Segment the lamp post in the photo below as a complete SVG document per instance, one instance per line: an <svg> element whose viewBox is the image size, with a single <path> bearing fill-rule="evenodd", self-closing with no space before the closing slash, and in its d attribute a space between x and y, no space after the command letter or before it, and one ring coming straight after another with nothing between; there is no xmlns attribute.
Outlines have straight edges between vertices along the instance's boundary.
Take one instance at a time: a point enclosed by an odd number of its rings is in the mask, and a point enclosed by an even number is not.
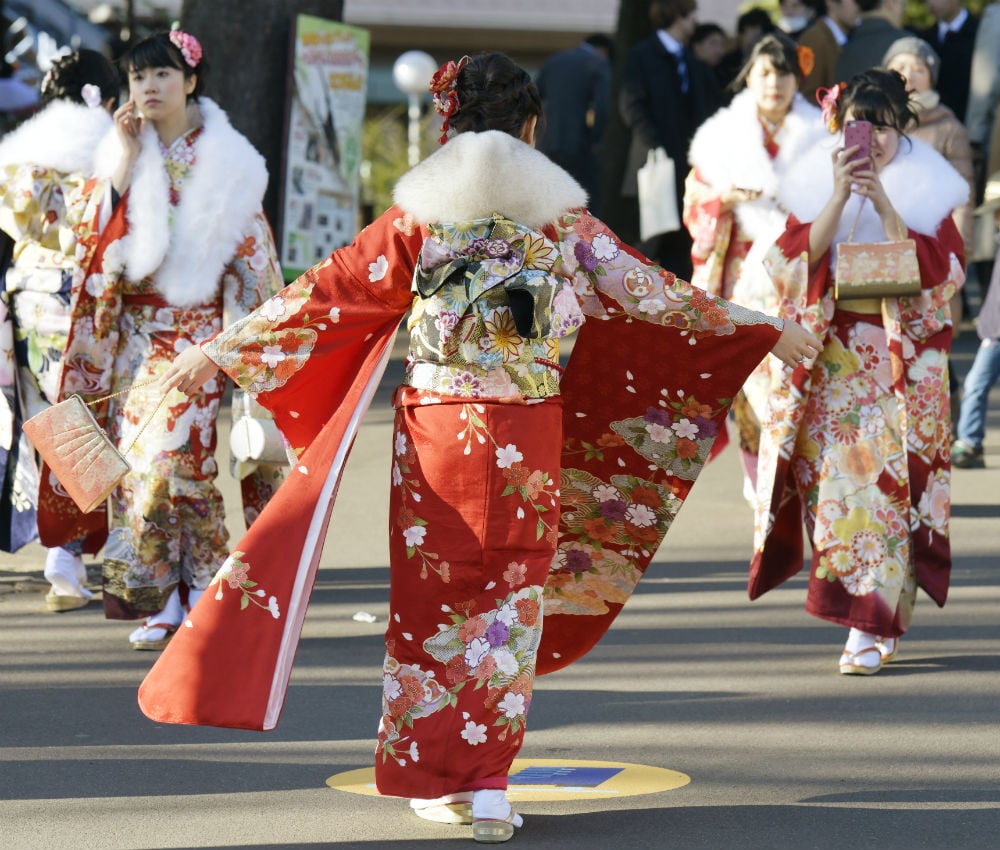
<svg viewBox="0 0 1000 850"><path fill-rule="evenodd" d="M428 89L430 81L438 66L434 59L424 51L411 50L403 53L396 60L393 66L393 79L396 86L408 96L408 163L411 168L420 161L420 105L421 97Z"/></svg>

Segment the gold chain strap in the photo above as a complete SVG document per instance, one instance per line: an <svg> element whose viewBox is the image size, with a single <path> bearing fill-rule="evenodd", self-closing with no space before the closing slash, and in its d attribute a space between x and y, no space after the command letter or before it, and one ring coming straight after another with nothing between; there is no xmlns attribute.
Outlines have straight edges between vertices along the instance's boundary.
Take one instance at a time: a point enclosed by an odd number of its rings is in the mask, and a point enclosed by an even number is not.
<svg viewBox="0 0 1000 850"><path fill-rule="evenodd" d="M92 407L129 392L134 389L138 389L155 385L159 383L158 379L142 382L134 383L118 391L89 402L84 402L87 406ZM139 439L156 414L166 398L166 394L161 394L158 402L142 423L138 431L129 446L122 453L123 455L127 454L132 450Z"/></svg>

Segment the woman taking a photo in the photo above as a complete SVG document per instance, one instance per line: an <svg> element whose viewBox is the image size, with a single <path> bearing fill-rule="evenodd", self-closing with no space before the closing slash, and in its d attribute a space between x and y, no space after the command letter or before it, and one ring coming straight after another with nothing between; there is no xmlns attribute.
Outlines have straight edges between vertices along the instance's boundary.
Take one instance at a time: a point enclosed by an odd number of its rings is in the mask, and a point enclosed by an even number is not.
<svg viewBox="0 0 1000 850"><path fill-rule="evenodd" d="M215 486L216 421L225 383L214 374L199 393L163 395L155 385L178 353L220 331L224 323L246 315L282 285L271 233L260 206L268 179L264 161L213 102L201 96L206 68L199 42L189 34L177 31L154 35L131 48L121 62L128 75L129 100L114 113L115 126L100 145L80 239L87 254L62 375L62 395L79 392L89 401L112 395L105 418L111 439L127 454L132 468L112 494L103 569L105 615L112 619L149 618L129 636L134 649L162 649L184 617L183 588L191 605L229 554L222 496ZM106 522L102 510L80 516L68 499L51 491L47 509L55 529L73 523L92 528ZM243 480L244 503L252 519L278 481L275 468L266 468Z"/></svg>
<svg viewBox="0 0 1000 850"><path fill-rule="evenodd" d="M770 400L761 440L757 517L750 589L753 599L798 572L803 561L802 518L813 546L806 611L850 629L838 666L843 674L875 674L896 655L899 638L908 629L918 586L943 606L949 585L949 433L947 360L952 334L949 300L965 280L959 258L963 247L951 214L968 196L967 182L932 148L905 135L914 120L903 79L895 72L872 69L826 95L831 132L855 132L848 123L861 120L871 125L870 155L856 158L860 145L820 143L786 177L778 198L791 212L787 228L764 260L781 299L779 315L798 318L826 343L819 357L783 373L781 385ZM846 298L842 288L849 280L846 272L837 280L838 257L846 243L880 243L913 240L892 247L885 262L867 270L869 278L899 282L910 277L900 270L912 266L912 294L895 297Z"/></svg>

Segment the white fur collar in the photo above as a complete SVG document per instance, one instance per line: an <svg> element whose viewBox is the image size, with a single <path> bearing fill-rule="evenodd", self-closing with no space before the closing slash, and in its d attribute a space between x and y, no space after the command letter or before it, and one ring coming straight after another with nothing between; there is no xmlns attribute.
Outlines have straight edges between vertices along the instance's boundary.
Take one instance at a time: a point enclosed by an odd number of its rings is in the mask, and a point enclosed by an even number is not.
<svg viewBox="0 0 1000 850"><path fill-rule="evenodd" d="M169 227L169 183L154 128L148 123L141 134L142 147L134 168L128 194L128 233L122 242L127 274L135 281L154 274L156 287L172 305L191 306L215 299L223 273L253 216L259 211L268 180L264 159L242 135L233 129L223 111L209 99L201 98L197 103L204 129L195 144L195 166L184 186L180 205L172 212L173 226ZM116 133L113 129L101 144L97 158L97 176L110 177L122 153Z"/></svg>
<svg viewBox="0 0 1000 850"><path fill-rule="evenodd" d="M791 108L775 138L779 148L778 156L772 160L763 146L763 130L758 120L756 103L751 91L745 89L734 97L729 107L718 112L701 125L691 143L689 161L710 185L722 189L732 186L762 190L764 195L774 198L778 192L779 177L807 150L826 134L819 109L811 105L797 92L793 99Z"/></svg>
<svg viewBox="0 0 1000 850"><path fill-rule="evenodd" d="M420 223L467 221L486 218L496 211L528 227L536 229L556 220L567 211L586 206L587 194L571 176L541 153L518 139L498 130L478 133L467 132L456 135L437 151L400 178L394 189L394 201Z"/></svg>
<svg viewBox="0 0 1000 850"><path fill-rule="evenodd" d="M880 179L894 207L908 227L922 235L933 235L943 220L968 200L969 185L954 168L930 146L911 136L908 141L901 138L897 155L881 172ZM809 150L789 172L779 189L779 201L802 222L812 222L828 201L833 192L832 152L841 142L839 137L828 137ZM884 241L886 237L871 204L865 203L854 239L858 241ZM844 241L857 215L861 199L853 193L843 212L835 242Z"/></svg>
<svg viewBox="0 0 1000 850"><path fill-rule="evenodd" d="M92 172L95 152L102 137L112 125L111 116L102 108L90 108L84 105L58 99L50 103L40 112L5 136L0 144L0 165L19 164L30 164L52 169L66 174L77 173L88 175Z"/></svg>

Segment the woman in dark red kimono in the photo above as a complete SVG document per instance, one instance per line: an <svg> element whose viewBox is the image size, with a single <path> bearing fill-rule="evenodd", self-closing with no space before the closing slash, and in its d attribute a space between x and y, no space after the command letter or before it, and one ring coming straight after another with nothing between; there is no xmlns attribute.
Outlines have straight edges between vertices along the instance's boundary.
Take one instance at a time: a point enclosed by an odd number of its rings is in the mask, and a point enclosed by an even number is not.
<svg viewBox="0 0 1000 850"><path fill-rule="evenodd" d="M903 79L894 72L874 70L855 78L839 98L833 130L852 119L869 120L873 129L871 157L850 161L856 150L831 139L806 154L782 186L781 200L792 213L785 232L765 260L781 298L781 316L800 320L825 341L820 357L784 375L781 388L772 395L762 433L751 598L756 597L801 570L803 562L802 523L804 517L813 550L806 608L809 613L851 629L839 662L840 673L871 675L895 656L898 639L909 625L918 585L943 606L949 582L949 411L947 361L952 329L949 300L963 283L962 242L950 214L968 195L965 180L930 146L902 135L912 120ZM859 244L912 239L921 280L917 294L900 297L836 300L833 273L839 248L852 238Z"/></svg>
<svg viewBox="0 0 1000 850"><path fill-rule="evenodd" d="M270 409L300 461L233 556L143 685L139 700L146 714L168 721L271 729L277 722L339 475L354 432L381 374L397 326L409 309L410 350L405 380L396 393L390 518L391 593L375 781L381 793L409 797L421 817L472 825L477 842L506 841L521 822L505 798L508 770L522 743L535 674L563 667L593 646L631 593L698 473L737 388L754 365L771 350L788 364L818 352L818 341L799 326L730 306L636 256L584 208L585 192L532 146L541 100L528 74L499 53L445 65L432 83L436 101L458 134L397 183L394 208L244 321L176 362L164 385L191 391L220 367ZM566 374L559 364L558 339L583 327ZM237 640L246 629L238 671L219 654L219 641ZM236 688L246 697L236 706L226 697Z"/></svg>

